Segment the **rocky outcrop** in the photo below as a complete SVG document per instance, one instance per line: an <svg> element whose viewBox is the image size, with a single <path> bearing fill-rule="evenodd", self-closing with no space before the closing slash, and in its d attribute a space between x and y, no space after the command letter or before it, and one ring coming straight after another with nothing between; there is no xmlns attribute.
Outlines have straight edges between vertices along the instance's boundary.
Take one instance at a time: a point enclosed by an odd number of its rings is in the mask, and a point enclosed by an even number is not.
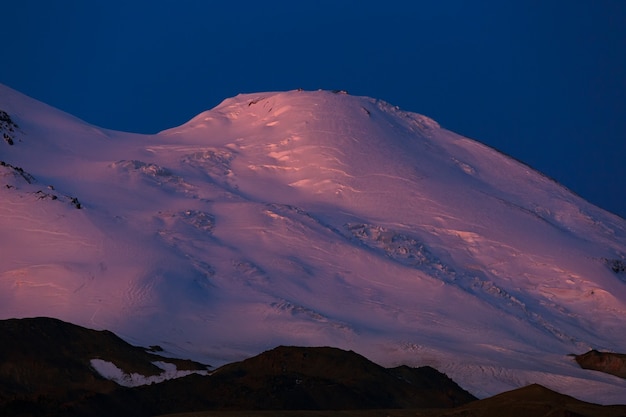
<svg viewBox="0 0 626 417"><path fill-rule="evenodd" d="M592 350L584 354L574 356L576 361L583 369L595 370L617 376L622 378L626 378L626 354L613 353L609 352L600 352L596 350Z"/></svg>
<svg viewBox="0 0 626 417"><path fill-rule="evenodd" d="M14 145L15 141L15 130L18 129L18 126L5 111L0 110L0 133L2 133L3 138L5 142L9 145Z"/></svg>

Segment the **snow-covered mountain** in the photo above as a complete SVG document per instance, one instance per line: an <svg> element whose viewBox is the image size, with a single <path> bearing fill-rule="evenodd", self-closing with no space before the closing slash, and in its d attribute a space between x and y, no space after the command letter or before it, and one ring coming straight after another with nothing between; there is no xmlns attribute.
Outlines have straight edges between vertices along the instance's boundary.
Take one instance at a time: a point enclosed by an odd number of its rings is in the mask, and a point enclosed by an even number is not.
<svg viewBox="0 0 626 417"><path fill-rule="evenodd" d="M626 380L579 368L569 355L594 348L626 352L626 221L591 204L531 168L480 143L446 130L427 117L405 111L379 100L326 91L245 94L229 99L180 126L151 136L119 132L98 128L0 85L0 133L5 135L0 147L0 318L50 316L88 327L110 329L135 344L161 346L170 353L217 365L251 356L278 345L327 345L353 350L382 365L433 365L479 398L535 382L590 402L619 403L626 397Z"/></svg>

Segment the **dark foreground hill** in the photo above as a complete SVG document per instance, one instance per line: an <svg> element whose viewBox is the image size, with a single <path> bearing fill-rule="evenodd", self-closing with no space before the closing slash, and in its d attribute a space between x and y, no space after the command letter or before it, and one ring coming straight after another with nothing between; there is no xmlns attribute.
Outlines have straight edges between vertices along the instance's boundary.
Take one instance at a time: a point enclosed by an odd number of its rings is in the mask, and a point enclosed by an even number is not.
<svg viewBox="0 0 626 417"><path fill-rule="evenodd" d="M115 364L126 373L135 373L147 376L160 374L163 370L155 366L153 362L162 361L169 362L181 370L185 369L206 370L206 366L192 361L165 358L149 352L142 348L131 346L109 331L99 331L88 329L51 318L19 319L0 320L0 415L37 415L45 410L62 410L74 403L87 401L97 394L108 395L119 389L119 385L110 380L103 378L91 365L91 359L101 359Z"/></svg>
<svg viewBox="0 0 626 417"><path fill-rule="evenodd" d="M406 409L319 411L294 410L282 411L233 411L217 410L197 413L173 414L166 417L339 417L622 417L626 416L626 406L622 405L610 406L602 406L581 401L576 399L553 391L537 384L533 384L522 388L500 394L487 399L475 401L452 409Z"/></svg>
<svg viewBox="0 0 626 417"><path fill-rule="evenodd" d="M279 347L249 359L221 367L209 377L196 376L167 381L161 384L138 388L138 396L147 404L153 398L159 398L159 410L205 409L323 410L410 408L449 408L470 402L476 399L443 374L430 367L414 368L403 367L386 369L353 352L327 347Z"/></svg>
<svg viewBox="0 0 626 417"><path fill-rule="evenodd" d="M621 417L626 416L626 405L612 406L601 406L581 401L566 395L561 394L537 384L533 384L522 388L507 392L457 408L452 411L447 411L434 414L438 417L500 417L504 416L511 417Z"/></svg>
<svg viewBox="0 0 626 417"><path fill-rule="evenodd" d="M223 366L206 376L196 374L155 384L124 388L101 376L92 366L91 359L101 359L114 364L125 372L149 376L163 372L153 362L168 362L176 365L178 369L207 369L196 362L169 359L130 345L108 331L93 331L52 318L0 320L0 416L153 416L166 414L195 412L188 415L236 415L349 416L353 415L438 416L544 415L557 416L626 416L626 406L605 407L584 403L535 385L479 402L445 375L430 367L414 368L405 367L384 368L353 352L327 347L279 347L243 361Z"/></svg>

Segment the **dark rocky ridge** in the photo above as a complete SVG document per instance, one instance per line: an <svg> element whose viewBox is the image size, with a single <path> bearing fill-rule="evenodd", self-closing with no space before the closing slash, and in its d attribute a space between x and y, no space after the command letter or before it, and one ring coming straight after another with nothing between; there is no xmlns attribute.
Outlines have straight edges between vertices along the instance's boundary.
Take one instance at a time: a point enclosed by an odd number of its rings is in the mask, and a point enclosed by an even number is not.
<svg viewBox="0 0 626 417"><path fill-rule="evenodd" d="M84 401L97 394L109 394L120 388L117 384L104 378L91 367L90 359L102 359L114 363L125 372L146 375L156 375L163 372L151 362L158 361L166 361L176 364L179 369L207 369L203 365L190 361L164 358L128 344L109 331L99 331L88 329L51 318L18 319L0 320L0 415L19 415L19 410L40 409L61 410L69 404Z"/></svg>
<svg viewBox="0 0 626 417"><path fill-rule="evenodd" d="M318 348L280 347L246 360L221 367L209 376L196 375L134 388L125 388L100 376L90 363L92 359L99 358L113 363L127 373L136 373L147 376L162 373L152 362L163 361L175 363L179 369L207 369L196 362L167 359L126 343L110 332L92 330L49 318L0 320L0 409L0 415L132 415L136 416L213 409L357 409L378 408L453 407L476 399L446 376L429 367L417 368L402 367L386 369L355 353L327 347Z"/></svg>
<svg viewBox="0 0 626 417"><path fill-rule="evenodd" d="M319 410L402 408L449 408L472 401L477 399L461 388L451 379L430 367L415 368L403 367L386 369L353 352L327 347L290 347L282 346L243 361L226 365L218 369L209 378L184 378L168 381L157 386L144 387L142 391L157 391L160 399L168 398L167 403L181 402L179 395L184 392L194 392L194 397L213 399L205 405L210 408Z"/></svg>
<svg viewBox="0 0 626 417"><path fill-rule="evenodd" d="M90 365L90 359L99 358L112 362L127 373L155 375L161 372L152 362L164 361L176 364L179 369L207 369L202 364L157 356L143 348L131 346L110 332L91 330L50 318L2 320L0 324L0 416L152 416L173 413L194 412L194 416L236 415L244 410L272 410L272 416L354 416L358 415L421 416L553 416L626 416L626 406L606 407L585 403L535 385L479 401L446 376L431 367L412 368L408 367L384 368L353 352L329 347L279 347L243 361L226 365L205 376L195 374L161 383L131 388L122 387L102 377ZM259 411L244 411L251 415L261 415ZM152 351L160 349L153 345Z"/></svg>

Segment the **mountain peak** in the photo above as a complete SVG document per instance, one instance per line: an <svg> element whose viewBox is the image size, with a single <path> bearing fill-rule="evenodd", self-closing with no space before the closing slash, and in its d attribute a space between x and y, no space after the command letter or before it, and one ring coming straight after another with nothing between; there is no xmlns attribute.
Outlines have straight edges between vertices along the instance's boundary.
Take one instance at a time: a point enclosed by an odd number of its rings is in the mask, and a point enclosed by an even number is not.
<svg viewBox="0 0 626 417"><path fill-rule="evenodd" d="M330 345L354 351L384 365L436 366L477 396L489 395L539 379L552 380L550 389L611 401L623 394L623 384L601 377L591 377L565 355L591 349L619 350L626 342L622 329L626 310L626 280L619 267L626 259L626 222L592 205L533 169L487 146L443 129L427 117L404 111L383 101L328 91L291 91L237 95L182 125L155 135L139 135L100 129L14 92L0 95L0 109L19 126L14 145L0 141L0 246L0 317L51 316L92 328L107 328L140 345L160 345L169 352L216 365L247 357L277 345Z"/></svg>
<svg viewBox="0 0 626 417"><path fill-rule="evenodd" d="M335 91L319 90L315 91L291 90L293 91L240 94L234 97L226 99L213 109L201 113L180 127L164 131L169 133L206 125L232 122L241 119L240 123L269 127L277 126L281 121L285 123L304 121L312 122L321 119L334 119L341 127L341 122L358 123L384 113L398 115L402 118L408 119L406 124L425 129L432 129L439 128L438 124L428 117L402 111L399 107L391 105L383 101L361 96L352 96L343 91Z"/></svg>

